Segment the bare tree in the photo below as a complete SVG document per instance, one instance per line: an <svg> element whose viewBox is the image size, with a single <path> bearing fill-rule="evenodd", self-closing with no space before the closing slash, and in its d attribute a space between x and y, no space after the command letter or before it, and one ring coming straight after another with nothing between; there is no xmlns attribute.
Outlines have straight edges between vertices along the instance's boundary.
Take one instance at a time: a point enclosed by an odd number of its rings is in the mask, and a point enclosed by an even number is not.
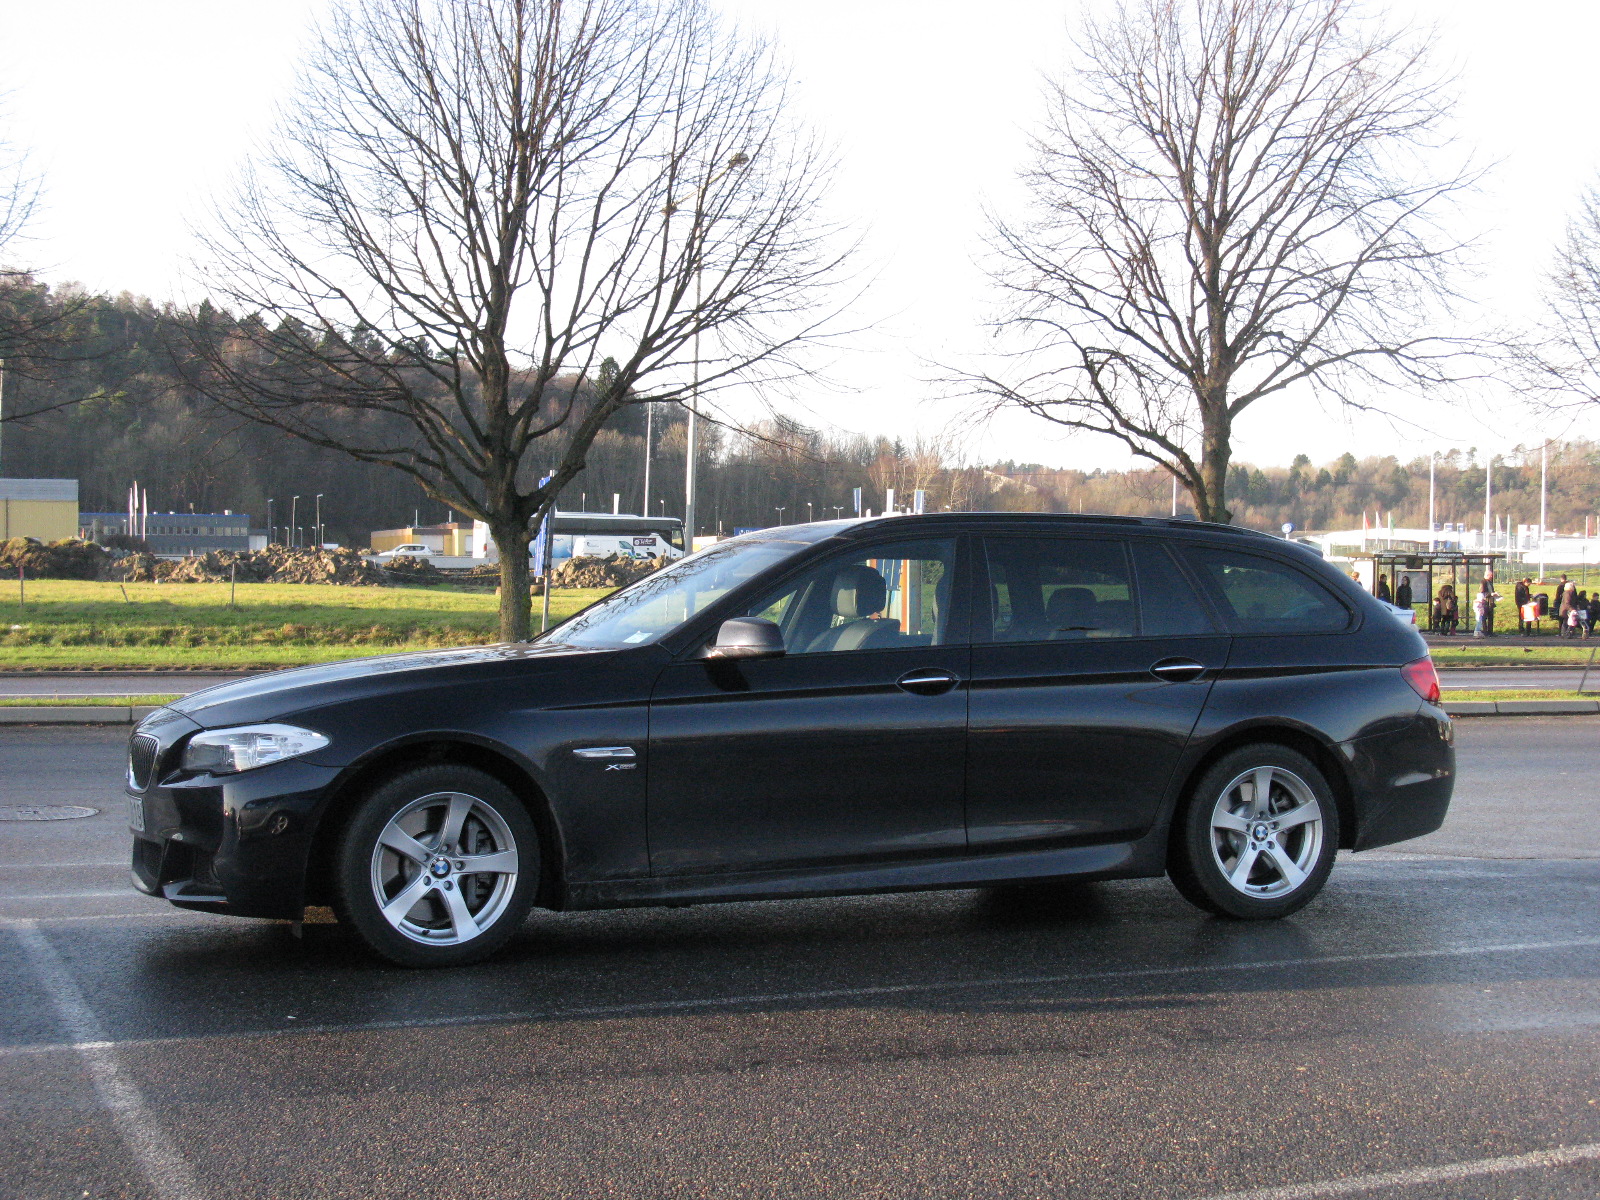
<svg viewBox="0 0 1600 1200"><path fill-rule="evenodd" d="M1048 117L1026 174L1034 217L1022 225L996 222L997 280L1009 299L999 326L1016 338L1010 367L973 377L991 410L1014 406L1071 429L1107 435L1184 482L1202 519L1229 520L1224 490L1235 422L1255 402L1297 388L1365 407L1381 383L1433 384L1447 379L1463 344L1427 335L1460 248L1439 233L1433 214L1469 180L1461 173L1432 178L1427 165L1450 97L1427 63L1425 42L1376 28L1358 17L1354 0L1127 0L1107 21L1086 21L1078 40L1084 64L1048 91Z"/></svg>
<svg viewBox="0 0 1600 1200"><path fill-rule="evenodd" d="M1557 407L1600 402L1600 190L1591 188L1583 197L1578 215L1569 223L1565 238L1559 249L1546 296L1549 320L1546 339L1526 356L1538 385Z"/></svg>
<svg viewBox="0 0 1600 1200"><path fill-rule="evenodd" d="M579 470L596 435L624 405L664 400L695 404L706 391L792 369L792 351L817 334L819 295L840 262L818 207L828 168L815 144L790 125L771 51L722 28L699 0L369 0L340 6L325 28L268 166L248 181L209 244L219 293L244 319L205 309L195 314L186 351L194 380L228 408L307 440L409 473L439 502L488 524L501 558L501 637L522 640L529 631L528 547L532 525ZM333 414L370 417L366 442L333 430Z"/></svg>

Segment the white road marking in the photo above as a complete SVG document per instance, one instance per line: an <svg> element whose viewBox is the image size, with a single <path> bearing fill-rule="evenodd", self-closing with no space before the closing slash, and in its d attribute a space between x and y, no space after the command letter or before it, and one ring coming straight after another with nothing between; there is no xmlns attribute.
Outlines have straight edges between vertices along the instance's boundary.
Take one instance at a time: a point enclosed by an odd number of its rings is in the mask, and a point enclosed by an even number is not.
<svg viewBox="0 0 1600 1200"><path fill-rule="evenodd" d="M138 892L131 888L116 888L64 893L42 892L0 894L0 902L42 901L96 898L100 899L129 896L141 896L146 899L158 899Z"/></svg>
<svg viewBox="0 0 1600 1200"><path fill-rule="evenodd" d="M129 864L126 858L112 861L91 861L56 863L37 863L33 862L0 864L0 871L21 870L68 869L89 868L127 868Z"/></svg>
<svg viewBox="0 0 1600 1200"><path fill-rule="evenodd" d="M1354 955L1305 957L1168 967L1136 968L1044 976L993 978L652 1001L604 1006L518 1010L479 1014L456 1014L441 1017L328 1024L307 1024L275 1029L245 1029L206 1035L124 1040L113 1044L127 1046L178 1044L199 1040L293 1035L354 1033L603 1017L647 1016L655 1013L912 994L1142 978L1176 977L1295 967L1311 967L1600 947L1600 937L1562 941L1498 944ZM21 1054L44 1053L65 1048L47 1045L0 1047L0 1058ZM33 926L32 920L13 924Z"/></svg>
<svg viewBox="0 0 1600 1200"><path fill-rule="evenodd" d="M191 1169L149 1109L136 1085L117 1063L115 1044L105 1038L99 1023L59 954L33 921L19 922L13 926L85 1067L99 1099L160 1200L199 1200L202 1194Z"/></svg>
<svg viewBox="0 0 1600 1200"><path fill-rule="evenodd" d="M1256 1190L1215 1195L1204 1200L1304 1200L1351 1195L1382 1189L1454 1181L1541 1168L1559 1167L1600 1158L1600 1142L1510 1156L1466 1161L1431 1167L1422 1167Z"/></svg>

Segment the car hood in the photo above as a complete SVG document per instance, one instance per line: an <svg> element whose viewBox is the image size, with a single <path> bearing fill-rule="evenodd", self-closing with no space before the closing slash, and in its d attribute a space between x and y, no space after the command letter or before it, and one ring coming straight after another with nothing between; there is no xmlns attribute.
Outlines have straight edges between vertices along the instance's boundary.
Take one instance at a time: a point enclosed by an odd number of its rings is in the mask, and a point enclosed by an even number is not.
<svg viewBox="0 0 1600 1200"><path fill-rule="evenodd" d="M189 694L168 707L207 727L262 718L257 714L286 713L381 692L487 680L529 662L548 662L553 669L574 659L616 653L610 649L583 648L554 643L513 643L361 658L268 673L245 680L221 684Z"/></svg>

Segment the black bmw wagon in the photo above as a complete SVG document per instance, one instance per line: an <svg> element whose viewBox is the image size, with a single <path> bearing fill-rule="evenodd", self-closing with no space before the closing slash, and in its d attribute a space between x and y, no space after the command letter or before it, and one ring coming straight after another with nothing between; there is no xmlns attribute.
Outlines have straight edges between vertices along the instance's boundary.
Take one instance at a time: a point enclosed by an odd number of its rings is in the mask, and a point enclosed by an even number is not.
<svg viewBox="0 0 1600 1200"><path fill-rule="evenodd" d="M298 921L308 905L328 906L379 955L408 966L463 964L502 947L535 905L564 910L1167 875L1190 902L1228 918L1276 918L1301 908L1324 886L1339 847L1361 850L1418 836L1442 824L1454 781L1452 730L1420 635L1307 548L1247 530L1189 522L1102 516L944 514L819 523L764 530L719 543L603 600L531 642L372 658L276 673L199 692L150 715L132 735L128 770L135 886L185 908Z"/></svg>

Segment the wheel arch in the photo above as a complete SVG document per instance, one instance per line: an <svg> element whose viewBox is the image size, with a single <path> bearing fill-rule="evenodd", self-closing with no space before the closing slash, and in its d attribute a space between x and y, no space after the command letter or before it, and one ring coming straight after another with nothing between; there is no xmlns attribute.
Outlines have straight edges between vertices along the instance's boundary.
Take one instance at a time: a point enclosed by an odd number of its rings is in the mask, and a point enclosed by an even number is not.
<svg viewBox="0 0 1600 1200"><path fill-rule="evenodd" d="M505 785L524 806L539 833L540 869L536 905L556 907L564 890L564 853L559 828L546 793L523 763L505 748L447 733L416 736L378 749L365 757L336 782L314 830L308 862L305 892L308 904L327 904L332 891L334 854L340 834L363 795L383 779L413 767L445 763L479 769Z"/></svg>
<svg viewBox="0 0 1600 1200"><path fill-rule="evenodd" d="M1338 848L1352 849L1358 834L1353 790L1347 764L1334 745L1303 728L1287 724L1259 723L1228 730L1211 742L1190 766L1177 790L1172 820L1169 824L1169 841L1181 827L1183 816L1199 780L1222 757L1243 746L1255 744L1277 744L1301 753L1315 764L1325 777L1334 795L1338 811L1339 837Z"/></svg>

